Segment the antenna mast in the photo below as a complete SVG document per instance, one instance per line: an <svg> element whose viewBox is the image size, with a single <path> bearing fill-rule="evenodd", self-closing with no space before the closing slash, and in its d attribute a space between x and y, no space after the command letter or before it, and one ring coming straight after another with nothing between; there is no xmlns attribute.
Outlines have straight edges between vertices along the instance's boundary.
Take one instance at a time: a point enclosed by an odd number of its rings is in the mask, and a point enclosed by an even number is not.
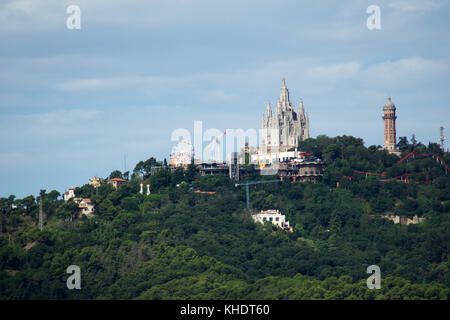
<svg viewBox="0 0 450 320"><path fill-rule="evenodd" d="M441 148L444 152L445 151L444 147L444 143L446 139L445 140L444 132L444 128L442 125L440 128L440 136Z"/></svg>
<svg viewBox="0 0 450 320"><path fill-rule="evenodd" d="M43 229L43 196L45 192L46 191L41 190L40 195L40 203L39 220L39 228L41 232Z"/></svg>

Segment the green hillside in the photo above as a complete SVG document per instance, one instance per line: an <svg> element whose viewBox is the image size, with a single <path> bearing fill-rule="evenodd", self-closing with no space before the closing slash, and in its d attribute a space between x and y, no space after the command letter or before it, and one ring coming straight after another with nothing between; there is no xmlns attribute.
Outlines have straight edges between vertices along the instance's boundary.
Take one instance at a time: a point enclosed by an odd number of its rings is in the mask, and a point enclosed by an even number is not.
<svg viewBox="0 0 450 320"><path fill-rule="evenodd" d="M301 142L300 149L322 158L326 164L322 183L275 183L250 186L251 211L245 210L245 188L238 187L227 177L201 176L194 166L173 171L153 158L138 163L127 182L116 191L108 182L97 188L87 185L75 189L76 196L91 199L95 205L95 216L78 218L78 207L72 200L64 202L57 191L42 193L45 220L43 232L38 229L39 200L31 196L19 200L12 196L0 199L1 228L0 245L0 299L450 299L450 261L449 256L450 216L450 175L446 175L444 165L431 156L418 156L397 164L399 158L373 146L365 148L361 139L347 136L332 138L321 136ZM289 220L295 232L286 232L268 223L264 225L254 223L250 214L263 209L279 209ZM435 154L448 164L450 155L441 151L438 145L409 144L404 137L399 145L405 156L412 151L422 154ZM81 269L81 290L68 290L66 267L77 264ZM368 265L378 265L381 270L381 290L369 290L366 285ZM412 225L395 224L382 215L415 216L425 218L421 223ZM151 184L152 195L139 194L139 183ZM274 179L274 176L258 176L250 170L249 180ZM128 174L115 171L110 176L126 178ZM408 184L397 180L400 175L408 175ZM157 164L163 167L154 173L150 168ZM194 190L211 191L216 194L200 194Z"/></svg>

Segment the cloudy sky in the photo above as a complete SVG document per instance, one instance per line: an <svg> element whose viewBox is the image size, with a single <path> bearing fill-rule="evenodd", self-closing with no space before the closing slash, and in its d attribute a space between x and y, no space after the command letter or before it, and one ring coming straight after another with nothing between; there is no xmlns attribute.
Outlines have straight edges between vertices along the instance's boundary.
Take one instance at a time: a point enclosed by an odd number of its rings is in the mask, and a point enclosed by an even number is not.
<svg viewBox="0 0 450 320"><path fill-rule="evenodd" d="M114 169L123 170L125 154L127 170L132 170L137 162L153 156L167 159L174 143L169 139L173 130L183 128L193 131L194 120L203 120L203 129L252 128L259 129L266 102L276 103L284 76L295 106L301 97L310 116L311 135L351 135L363 138L367 146L383 144L382 107L389 95L397 106L398 136L411 136L414 132L420 142L438 141L441 124L450 132L450 49L450 2L442 0L381 1L215 0L1 0L0 8L0 196L38 194L40 188L63 191L71 186L84 185L93 175L105 177ZM81 30L69 30L66 25L68 6L74 4L81 8ZM381 30L368 30L366 8L374 4L381 8Z"/></svg>

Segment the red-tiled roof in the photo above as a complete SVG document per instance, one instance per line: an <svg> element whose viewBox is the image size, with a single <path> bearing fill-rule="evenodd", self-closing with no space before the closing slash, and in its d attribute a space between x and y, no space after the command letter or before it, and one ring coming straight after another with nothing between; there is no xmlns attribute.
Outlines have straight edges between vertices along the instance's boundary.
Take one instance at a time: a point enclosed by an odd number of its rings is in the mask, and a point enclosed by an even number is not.
<svg viewBox="0 0 450 320"><path fill-rule="evenodd" d="M119 178L115 178L108 180L111 181L115 181L122 182L126 182L127 180Z"/></svg>

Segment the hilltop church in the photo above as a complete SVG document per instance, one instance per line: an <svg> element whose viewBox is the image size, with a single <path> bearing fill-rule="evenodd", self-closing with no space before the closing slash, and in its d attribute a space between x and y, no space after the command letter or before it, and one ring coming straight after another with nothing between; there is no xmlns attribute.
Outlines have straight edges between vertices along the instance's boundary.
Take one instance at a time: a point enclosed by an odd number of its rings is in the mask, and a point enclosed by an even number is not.
<svg viewBox="0 0 450 320"><path fill-rule="evenodd" d="M302 99L300 99L298 110L298 113L294 111L294 108L290 100L288 87L286 87L285 78L283 78L283 86L281 89L279 101L277 103L274 115L269 102L267 105L266 112L263 116L262 123L262 129L261 148L268 150L268 151L273 150L278 147L280 151L287 151L288 149L297 148L299 142L309 138L309 119L305 112Z"/></svg>
<svg viewBox="0 0 450 320"><path fill-rule="evenodd" d="M250 158L252 163L257 163L261 165L270 164L278 161L280 158L289 157L288 150L293 150L297 148L299 142L309 138L309 118L305 111L302 99L299 100L298 112L295 111L292 103L289 97L289 91L286 85L285 77L283 79L283 85L281 89L279 101L277 103L274 114L269 102L267 105L265 114L263 114L261 130L260 146L256 148L249 148Z"/></svg>

